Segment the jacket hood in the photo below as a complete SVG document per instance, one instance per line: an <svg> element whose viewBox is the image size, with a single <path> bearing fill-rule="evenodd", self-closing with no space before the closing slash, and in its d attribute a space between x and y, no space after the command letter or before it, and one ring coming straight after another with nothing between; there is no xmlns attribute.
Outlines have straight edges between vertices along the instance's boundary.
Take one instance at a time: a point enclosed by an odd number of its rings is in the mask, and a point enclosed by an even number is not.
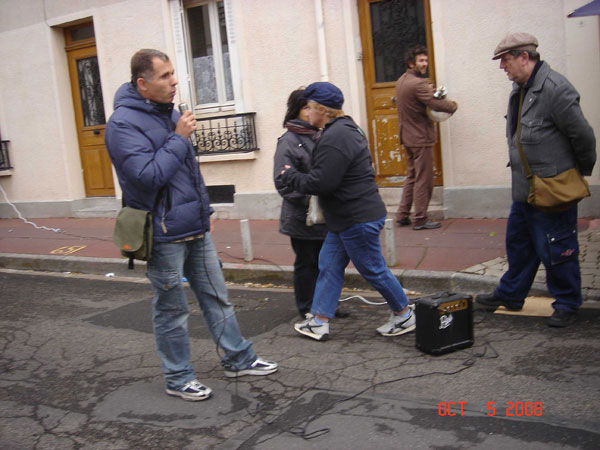
<svg viewBox="0 0 600 450"><path fill-rule="evenodd" d="M342 116L336 117L326 124L325 123L324 131L331 127L336 121L339 125L350 128L357 131L364 137L365 135L362 129L360 129L351 116L346 115Z"/></svg>
<svg viewBox="0 0 600 450"><path fill-rule="evenodd" d="M134 85L130 82L126 82L119 88L115 94L114 103L114 110L122 106L136 109L148 112L164 111L168 111L172 110L174 105L173 103L163 104L159 104L152 101L141 96Z"/></svg>

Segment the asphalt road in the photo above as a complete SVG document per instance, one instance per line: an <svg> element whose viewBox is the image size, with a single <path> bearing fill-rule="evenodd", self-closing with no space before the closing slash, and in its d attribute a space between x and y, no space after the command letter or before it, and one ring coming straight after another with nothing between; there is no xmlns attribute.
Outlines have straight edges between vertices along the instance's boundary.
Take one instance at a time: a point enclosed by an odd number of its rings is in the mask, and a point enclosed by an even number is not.
<svg viewBox="0 0 600 450"><path fill-rule="evenodd" d="M287 449L513 449L600 449L600 351L599 309L582 310L575 325L567 329L549 329L542 318L502 316L475 309L475 343L472 347L437 357L415 349L415 333L391 339L378 336L374 331L389 315L385 306L371 306L354 299L343 304L352 316L331 323L332 340L322 343L297 335L291 325L297 319L291 291L231 287L230 292L243 333L254 342L258 355L280 362L280 372L267 377L245 377L236 382L224 377L214 342L209 339L198 308L194 305L190 322L193 361L199 378L213 389L214 397L204 402L193 403L166 396L155 351L150 320L152 291L143 280L136 281L0 271L0 449Z"/></svg>

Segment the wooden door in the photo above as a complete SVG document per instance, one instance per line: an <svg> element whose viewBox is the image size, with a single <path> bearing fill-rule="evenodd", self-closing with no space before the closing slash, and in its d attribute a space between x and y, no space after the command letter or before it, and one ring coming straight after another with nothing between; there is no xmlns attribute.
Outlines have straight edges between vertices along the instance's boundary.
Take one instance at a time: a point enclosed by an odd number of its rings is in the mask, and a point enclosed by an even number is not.
<svg viewBox="0 0 600 450"><path fill-rule="evenodd" d="M65 29L66 48L78 138L86 196L90 197L101 196L114 196L115 192L111 164L104 142L104 137L106 120L104 110L99 69L92 23L90 22Z"/></svg>
<svg viewBox="0 0 600 450"><path fill-rule="evenodd" d="M365 82L369 140L375 168L377 184L381 186L402 186L407 173L406 152L399 142L398 133L398 122L395 99L395 82L405 71L404 55L407 49L417 44L423 44L427 46L429 54L429 77L435 80L435 73L429 4L429 0L358 0L360 26L363 51L363 66ZM434 163L435 185L443 184L440 147L438 142L434 149Z"/></svg>

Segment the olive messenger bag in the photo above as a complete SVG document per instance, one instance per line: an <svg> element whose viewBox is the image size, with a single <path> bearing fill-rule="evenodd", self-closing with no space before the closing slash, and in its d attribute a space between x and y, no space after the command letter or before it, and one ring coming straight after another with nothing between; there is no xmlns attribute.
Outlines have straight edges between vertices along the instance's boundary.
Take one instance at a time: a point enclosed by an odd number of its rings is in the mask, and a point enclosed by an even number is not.
<svg viewBox="0 0 600 450"><path fill-rule="evenodd" d="M120 249L121 255L129 259L128 269L132 270L134 267L134 260L148 261L151 257L152 251L153 231L152 216L151 212L138 209L126 206L123 200L123 206L117 216L113 236L113 241Z"/></svg>
<svg viewBox="0 0 600 450"><path fill-rule="evenodd" d="M516 139L522 162L530 187L528 199L528 203L541 210L547 212L557 212L564 211L575 205L584 198L591 195L588 183L579 172L576 167L560 173L553 177L548 177L544 178L533 175L520 141L520 123L524 92L524 88L521 88L519 103Z"/></svg>

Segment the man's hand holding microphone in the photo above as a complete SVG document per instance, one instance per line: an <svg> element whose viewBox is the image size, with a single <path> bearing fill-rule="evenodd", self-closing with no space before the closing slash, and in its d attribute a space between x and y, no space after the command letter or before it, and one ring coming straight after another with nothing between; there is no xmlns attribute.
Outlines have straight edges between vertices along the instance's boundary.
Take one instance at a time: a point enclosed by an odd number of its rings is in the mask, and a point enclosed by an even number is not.
<svg viewBox="0 0 600 450"><path fill-rule="evenodd" d="M195 150L197 149L197 141L195 133L196 129L196 121L193 112L189 108L188 103L181 103L179 106L179 111L181 112L181 116L176 125L175 132L176 133L190 140Z"/></svg>

